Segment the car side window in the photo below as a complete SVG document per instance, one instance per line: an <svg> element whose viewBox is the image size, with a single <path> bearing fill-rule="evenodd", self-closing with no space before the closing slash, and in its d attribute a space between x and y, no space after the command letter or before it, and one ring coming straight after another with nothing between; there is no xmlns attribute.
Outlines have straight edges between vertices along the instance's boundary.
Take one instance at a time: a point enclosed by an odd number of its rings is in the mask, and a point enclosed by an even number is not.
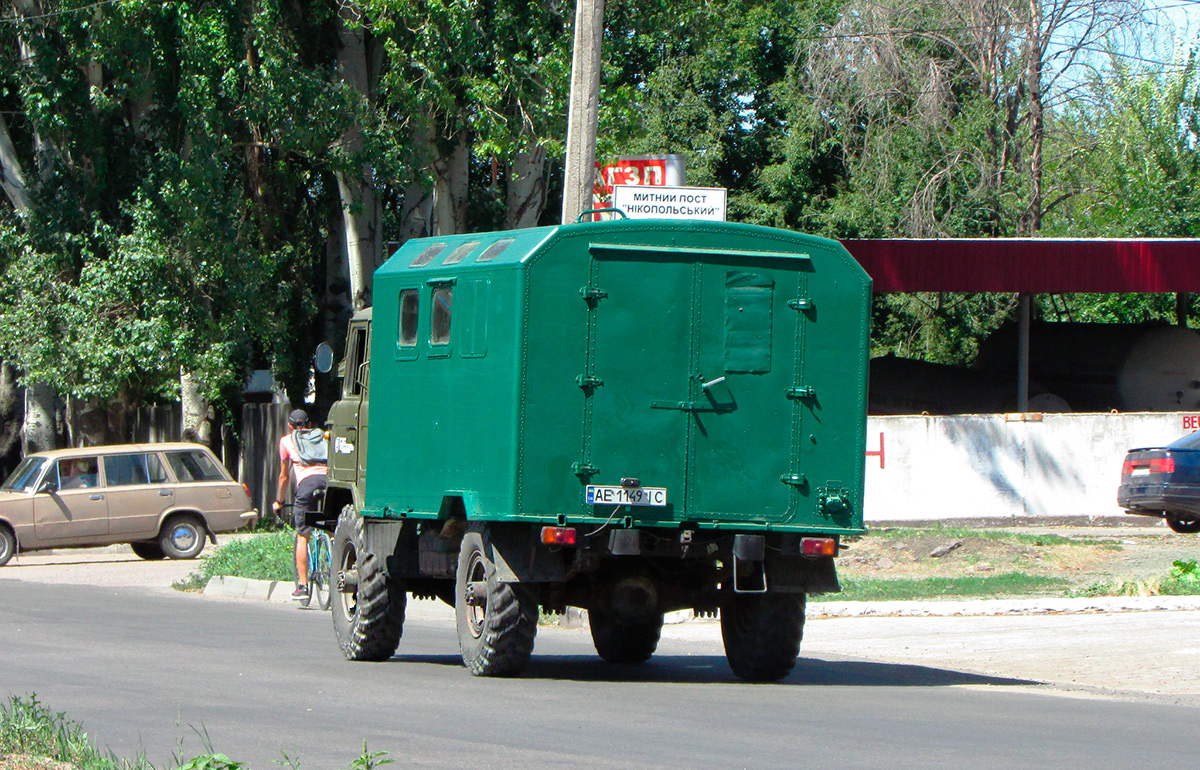
<svg viewBox="0 0 1200 770"><path fill-rule="evenodd" d="M94 457L79 457L59 460L57 465L58 485L59 490L66 490L90 488L98 486L99 481L98 466L98 459Z"/></svg>
<svg viewBox="0 0 1200 770"><path fill-rule="evenodd" d="M161 461L156 454L139 453L135 454L104 456L104 462L106 485L110 487L159 483L166 481L166 474Z"/></svg>
<svg viewBox="0 0 1200 770"><path fill-rule="evenodd" d="M195 451L167 452L167 459L177 479L181 482L208 481L221 481L226 480L225 475L211 458L202 452Z"/></svg>

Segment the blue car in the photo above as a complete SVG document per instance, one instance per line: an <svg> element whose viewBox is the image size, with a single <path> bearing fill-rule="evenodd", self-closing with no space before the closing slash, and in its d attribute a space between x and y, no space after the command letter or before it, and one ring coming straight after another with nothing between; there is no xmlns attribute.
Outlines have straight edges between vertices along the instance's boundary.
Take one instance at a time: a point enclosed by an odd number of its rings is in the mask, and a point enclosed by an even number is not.
<svg viewBox="0 0 1200 770"><path fill-rule="evenodd" d="M1127 513L1163 517L1173 531L1180 533L1200 533L1200 431L1185 436L1163 447L1131 449L1126 455L1117 496L1118 504L1127 509Z"/></svg>

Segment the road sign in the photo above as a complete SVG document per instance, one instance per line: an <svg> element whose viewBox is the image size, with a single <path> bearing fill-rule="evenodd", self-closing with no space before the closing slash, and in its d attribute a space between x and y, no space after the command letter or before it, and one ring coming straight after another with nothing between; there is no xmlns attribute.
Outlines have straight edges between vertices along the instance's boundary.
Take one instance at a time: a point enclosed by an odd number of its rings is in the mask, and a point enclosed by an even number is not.
<svg viewBox="0 0 1200 770"><path fill-rule="evenodd" d="M613 207L622 211L630 218L674 218L725 221L726 217L727 190L722 188L680 187L619 185L613 187Z"/></svg>

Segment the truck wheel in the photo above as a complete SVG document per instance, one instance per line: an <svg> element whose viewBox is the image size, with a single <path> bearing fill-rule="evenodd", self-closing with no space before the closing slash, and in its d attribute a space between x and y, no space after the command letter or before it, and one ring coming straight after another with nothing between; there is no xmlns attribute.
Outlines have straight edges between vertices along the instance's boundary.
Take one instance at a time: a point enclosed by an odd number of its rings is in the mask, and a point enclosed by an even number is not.
<svg viewBox="0 0 1200 770"><path fill-rule="evenodd" d="M653 619L639 623L629 624L623 623L607 612L596 607L588 610L589 623L592 637L597 652L605 661L618 664L640 664L648 660L653 654L660 639L664 616L660 612Z"/></svg>
<svg viewBox="0 0 1200 770"><path fill-rule="evenodd" d="M767 682L779 680L792 671L799 652L804 623L806 596L802 594L735 594L721 607L720 620L723 641L728 663L738 677L755 682Z"/></svg>
<svg viewBox="0 0 1200 770"><path fill-rule="evenodd" d="M538 619L538 606L535 594L527 585L498 582L482 531L471 531L464 535L460 548L456 577L455 603L458 639L463 662L472 674L478 676L516 676L524 670L533 651Z"/></svg>
<svg viewBox="0 0 1200 770"><path fill-rule="evenodd" d="M365 551L365 523L351 505L345 505L338 519L333 540L331 558L337 581L332 599L332 614L335 636L346 659L354 661L384 661L395 653L402 635L406 604L406 596L402 588L386 576L381 559Z"/></svg>
<svg viewBox="0 0 1200 770"><path fill-rule="evenodd" d="M1166 516L1166 521L1168 525L1174 532L1179 533L1188 534L1200 532L1200 519L1195 516L1186 514L1172 514Z"/></svg>

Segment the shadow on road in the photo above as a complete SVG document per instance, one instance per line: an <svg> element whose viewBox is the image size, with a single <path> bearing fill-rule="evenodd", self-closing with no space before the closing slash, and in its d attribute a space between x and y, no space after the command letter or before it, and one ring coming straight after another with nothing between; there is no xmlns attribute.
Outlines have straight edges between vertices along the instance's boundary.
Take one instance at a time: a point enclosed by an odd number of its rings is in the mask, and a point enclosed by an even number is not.
<svg viewBox="0 0 1200 770"><path fill-rule="evenodd" d="M622 683L742 683L729 668L723 656L657 656L645 664L634 666L611 664L592 656L535 655L521 678L535 679ZM939 687L964 685L1025 686L1042 684L1033 680L997 677L919 665L857 661L835 661L801 657L791 675L774 684L787 685L862 687ZM393 657L390 662L462 667L461 657L455 655L401 655Z"/></svg>

